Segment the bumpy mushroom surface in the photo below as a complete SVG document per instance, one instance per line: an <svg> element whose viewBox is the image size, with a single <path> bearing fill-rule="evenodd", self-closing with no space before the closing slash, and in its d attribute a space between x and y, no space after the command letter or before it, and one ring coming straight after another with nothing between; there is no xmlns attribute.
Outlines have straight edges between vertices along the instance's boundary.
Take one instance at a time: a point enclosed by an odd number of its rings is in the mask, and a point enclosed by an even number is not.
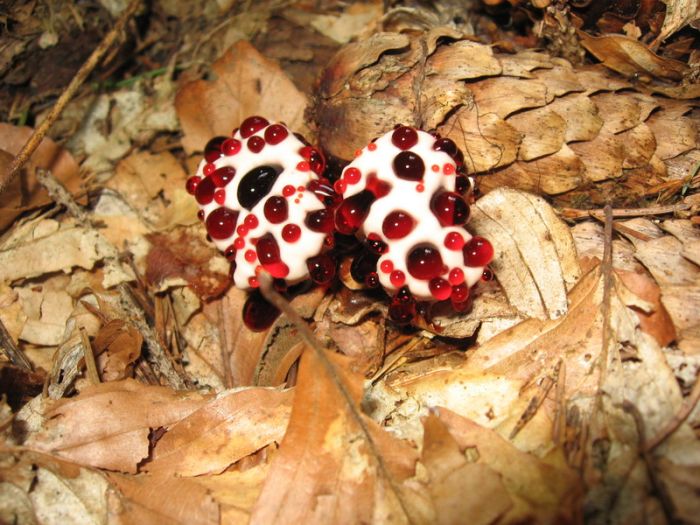
<svg viewBox="0 0 700 525"><path fill-rule="evenodd" d="M455 310L463 311L469 303L469 289L480 280L493 256L493 249L488 240L470 234L464 227L469 217L469 206L464 198L471 190L471 180L459 171L464 158L453 141L406 126L398 126L392 131L375 140L356 153L356 157L344 170L341 177L335 184L336 191L344 197L335 214L335 224L338 231L345 234L355 234L365 242L368 252L354 260L352 276L371 287L380 285L393 297L389 313L396 322L409 322L415 314L415 301L436 302L450 300Z"/></svg>
<svg viewBox="0 0 700 525"><path fill-rule="evenodd" d="M187 191L195 197L200 208L199 216L204 222L210 238L232 263L232 279L237 287L248 290L259 286L257 274L264 269L274 277L291 285L310 278L321 285L329 282L335 274L335 262L323 252L332 244L333 216L329 207L335 203L335 195L328 182L321 177L325 166L323 156L282 124L269 122L260 116L252 116L243 121L230 137L214 137L205 147L204 158L199 165L196 174L187 180Z"/></svg>

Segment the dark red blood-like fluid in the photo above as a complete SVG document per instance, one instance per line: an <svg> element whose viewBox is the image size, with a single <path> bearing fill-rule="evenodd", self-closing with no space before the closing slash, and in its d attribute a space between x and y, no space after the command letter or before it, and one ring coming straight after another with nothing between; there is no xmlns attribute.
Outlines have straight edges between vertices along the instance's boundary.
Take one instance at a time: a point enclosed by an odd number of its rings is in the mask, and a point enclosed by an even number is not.
<svg viewBox="0 0 700 525"><path fill-rule="evenodd" d="M365 277L364 282L364 284L370 288L374 288L378 287L380 283L378 275L376 272L371 272Z"/></svg>
<svg viewBox="0 0 700 525"><path fill-rule="evenodd" d="M322 175L325 170L326 164L325 158L321 152L316 149L308 145L300 149L300 153L309 163L310 169L319 176Z"/></svg>
<svg viewBox="0 0 700 525"><path fill-rule="evenodd" d="M233 234L238 216L238 212L225 207L221 207L212 211L207 217L205 223L208 234L214 239L225 239L229 237Z"/></svg>
<svg viewBox="0 0 700 525"><path fill-rule="evenodd" d="M417 144L418 140L418 134L416 130L410 127L402 126L395 129L392 134L391 139L392 143L401 150L407 150Z"/></svg>
<svg viewBox="0 0 700 525"><path fill-rule="evenodd" d="M393 286L398 287L402 286L405 282L405 275L403 271L399 270L393 270L390 275L390 281Z"/></svg>
<svg viewBox="0 0 700 525"><path fill-rule="evenodd" d="M327 255L320 255L309 258L306 263L312 280L319 285L325 285L331 282L336 272L336 267L335 263L331 257Z"/></svg>
<svg viewBox="0 0 700 525"><path fill-rule="evenodd" d="M464 224L469 217L469 207L461 196L454 192L441 192L435 194L431 200L430 207L436 217L443 226L451 226Z"/></svg>
<svg viewBox="0 0 700 525"><path fill-rule="evenodd" d="M237 251L234 245L229 245L224 251L224 255L228 261L233 262L235 261Z"/></svg>
<svg viewBox="0 0 700 525"><path fill-rule="evenodd" d="M251 116L246 119L241 123L240 130L241 135L243 138L247 138L251 136L268 125L270 123L262 117L258 116Z"/></svg>
<svg viewBox="0 0 700 525"><path fill-rule="evenodd" d="M214 199L216 203L220 205L224 205L226 197L226 194L224 189L219 188L215 191L214 195Z"/></svg>
<svg viewBox="0 0 700 525"><path fill-rule="evenodd" d="M408 254L406 262L409 273L415 278L425 280L429 280L440 275L443 270L443 262L439 252L435 247L427 245L421 245L412 249Z"/></svg>
<svg viewBox="0 0 700 525"><path fill-rule="evenodd" d="M197 212L197 216L200 221L203 221L205 217L205 213L204 210L200 210Z"/></svg>
<svg viewBox="0 0 700 525"><path fill-rule="evenodd" d="M283 125L279 124L272 124L266 129L264 133L264 137L266 142L272 145L276 145L282 142L288 135L288 131Z"/></svg>
<svg viewBox="0 0 700 525"><path fill-rule="evenodd" d="M437 277L430 280L429 285L429 289L434 298L440 301L446 300L450 297L452 293L452 289L450 283L444 279Z"/></svg>
<svg viewBox="0 0 700 525"><path fill-rule="evenodd" d="M458 303L464 302L468 299L469 295L469 289L465 282L452 287L452 294L451 298L453 302Z"/></svg>
<svg viewBox="0 0 700 525"><path fill-rule="evenodd" d="M296 191L293 185L285 185L282 190L282 192L283 196L288 197L292 196L295 192Z"/></svg>
<svg viewBox="0 0 700 525"><path fill-rule="evenodd" d="M213 172L210 177L214 183L217 187L221 188L225 186L235 177L236 171L233 167L226 166L218 169Z"/></svg>
<svg viewBox="0 0 700 525"><path fill-rule="evenodd" d="M337 230L341 233L348 235L357 231L362 224L369 213L370 207L376 198L374 194L368 190L364 190L344 200L336 210L335 219L335 223Z"/></svg>
<svg viewBox="0 0 700 525"><path fill-rule="evenodd" d="M265 140L261 137L257 136L253 136L248 140L247 145L248 149L254 153L259 153L264 148L265 144Z"/></svg>
<svg viewBox="0 0 700 525"><path fill-rule="evenodd" d="M380 268L382 272L387 273L389 273L393 271L393 264L391 260L386 259L380 264Z"/></svg>
<svg viewBox="0 0 700 525"><path fill-rule="evenodd" d="M372 192L377 199L381 198L387 195L392 188L391 184L378 178L375 172L368 175L366 182L366 189Z"/></svg>
<svg viewBox="0 0 700 525"><path fill-rule="evenodd" d="M450 272L448 278L449 282L453 285L458 285L463 283L465 278L463 270L460 268L453 268Z"/></svg>
<svg viewBox="0 0 700 525"><path fill-rule="evenodd" d="M494 252L492 245L487 239L479 236L474 236L465 245L462 250L463 254L464 262L466 266L474 267L485 266L490 263L493 258Z"/></svg>
<svg viewBox="0 0 700 525"><path fill-rule="evenodd" d="M286 264L281 261L279 246L271 234L267 234L257 240L256 249L257 257L264 269L268 271L274 278L285 278L289 272L289 269Z"/></svg>
<svg viewBox="0 0 700 525"><path fill-rule="evenodd" d="M264 214L266 219L273 224L278 224L287 220L288 216L288 207L287 200L279 196L271 196L266 201L264 205Z"/></svg>
<svg viewBox="0 0 700 525"><path fill-rule="evenodd" d="M186 183L186 190L189 194L194 195L196 191L196 189L200 182L201 182L202 178L198 176L193 176L189 178L188 179Z"/></svg>
<svg viewBox="0 0 700 525"><path fill-rule="evenodd" d="M389 316L396 324L405 324L410 323L415 316L416 310L415 300L407 287L402 287L392 299L389 309Z"/></svg>
<svg viewBox="0 0 700 525"><path fill-rule="evenodd" d="M360 283L365 283L368 276L372 273L376 273L377 256L373 254L365 252L362 252L352 260L350 272L354 280Z"/></svg>
<svg viewBox="0 0 700 525"><path fill-rule="evenodd" d="M251 230L257 227L259 223L258 219L255 215L251 214L247 216L246 216L244 220L244 224Z"/></svg>
<svg viewBox="0 0 700 525"><path fill-rule="evenodd" d="M412 216L408 213L401 210L396 210L388 213L382 224L382 231L388 239L400 239L408 235L413 229L415 225L415 222Z"/></svg>
<svg viewBox="0 0 700 525"><path fill-rule="evenodd" d="M343 173L343 179L349 184L355 184L359 182L361 178L361 174L360 170L354 167L348 167Z"/></svg>
<svg viewBox="0 0 700 525"><path fill-rule="evenodd" d="M333 188L333 186L328 179L321 178L319 179L314 179L307 184L307 189L312 192L323 205L329 207L334 207L340 202L340 198Z"/></svg>
<svg viewBox="0 0 700 525"><path fill-rule="evenodd" d="M288 224L283 227L282 232L282 237L286 242L291 243L298 241L301 235L301 229L298 225L294 224Z"/></svg>
<svg viewBox="0 0 700 525"><path fill-rule="evenodd" d="M471 190L471 185L470 181L468 177L463 175L457 175L455 182L455 186L456 190L459 194L463 195Z"/></svg>
<svg viewBox="0 0 700 525"><path fill-rule="evenodd" d="M215 185L213 181L210 177L206 177L200 181L196 188L195 193L195 198L200 205L204 205L208 204L212 201L214 197L214 193L216 189Z"/></svg>
<svg viewBox="0 0 700 525"><path fill-rule="evenodd" d="M238 140L233 138L229 138L222 143L221 149L224 154L228 156L231 156L236 154L240 151L241 147L241 142Z"/></svg>
<svg viewBox="0 0 700 525"><path fill-rule="evenodd" d="M446 234L444 241L444 246L450 250L456 251L461 249L464 245L465 241L463 237L460 233L452 231Z"/></svg>
<svg viewBox="0 0 700 525"><path fill-rule="evenodd" d="M486 282L491 281L494 279L494 275L492 270L487 267L483 270L481 279Z"/></svg>
<svg viewBox="0 0 700 525"><path fill-rule="evenodd" d="M425 172L425 165L421 157L416 153L409 151L403 151L396 155L393 161L393 169L395 174L401 179L413 181L418 181L422 179Z"/></svg>
<svg viewBox="0 0 700 525"><path fill-rule="evenodd" d="M266 166L264 165L251 170L242 177L237 190L237 196L239 202L243 208L250 210L263 198L268 194L274 183L277 179L282 170L281 166Z"/></svg>
<svg viewBox="0 0 700 525"><path fill-rule="evenodd" d="M223 155L221 148L222 144L227 140L228 137L218 136L211 139L206 145L204 149L204 157L207 162L212 163Z"/></svg>
<svg viewBox="0 0 700 525"><path fill-rule="evenodd" d="M388 245L381 240L376 238L370 238L368 237L365 242L367 246L370 251L377 255L382 255L388 251Z"/></svg>
<svg viewBox="0 0 700 525"><path fill-rule="evenodd" d="M441 151L447 153L450 157L454 157L458 153L458 148L455 142L448 138L438 138L433 145L433 150L437 151Z"/></svg>
<svg viewBox="0 0 700 525"><path fill-rule="evenodd" d="M250 294L243 307L243 319L246 326L252 331L258 332L268 329L279 315L279 310L265 300L260 292L256 291Z"/></svg>
<svg viewBox="0 0 700 525"><path fill-rule="evenodd" d="M311 230L315 232L326 233L331 233L334 229L334 225L333 212L328 209L322 209L307 213L304 223Z"/></svg>

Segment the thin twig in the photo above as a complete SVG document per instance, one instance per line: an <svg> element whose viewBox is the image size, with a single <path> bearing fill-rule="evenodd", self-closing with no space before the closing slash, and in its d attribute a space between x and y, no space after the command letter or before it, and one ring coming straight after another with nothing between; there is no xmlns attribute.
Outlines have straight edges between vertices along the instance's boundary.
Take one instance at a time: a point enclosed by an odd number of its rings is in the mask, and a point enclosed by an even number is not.
<svg viewBox="0 0 700 525"><path fill-rule="evenodd" d="M31 371L33 366L22 350L18 347L9 333L1 319L0 320L0 346L10 360L14 365Z"/></svg>
<svg viewBox="0 0 700 525"><path fill-rule="evenodd" d="M601 307L602 322L601 339L601 353L599 358L600 370L599 386L597 393L597 405L598 409L602 409L602 400L603 386L607 378L608 365L611 336L610 316L611 314L611 292L613 284L612 277L612 236L613 226L612 207L608 204L605 208L604 243L604 248L602 264L603 286L603 295Z"/></svg>
<svg viewBox="0 0 700 525"><path fill-rule="evenodd" d="M0 194L7 186L19 172L29 159L77 91L121 33L124 27L140 6L142 0L132 0L111 29L87 59L64 90L46 117L34 131L20 151L13 160L6 175L0 182Z"/></svg>
<svg viewBox="0 0 700 525"><path fill-rule="evenodd" d="M562 364L561 358L556 365L552 373L545 376L542 382L539 386L539 390L530 400L527 406L509 435L508 439L513 440L517 435L535 415L548 395L551 389L558 381L559 372Z"/></svg>
<svg viewBox="0 0 700 525"><path fill-rule="evenodd" d="M84 327L80 327L79 332L80 334L86 368L87 376L88 380L94 385L101 383L94 356L93 350L86 331Z"/></svg>
<svg viewBox="0 0 700 525"><path fill-rule="evenodd" d="M666 423L655 435L644 443L644 450L651 451L669 437L690 415L700 400L700 374L697 374L694 386L689 395L684 401L681 407L671 420Z"/></svg>
<svg viewBox="0 0 700 525"><path fill-rule="evenodd" d="M645 208L611 209L612 217L632 217L647 216L662 215L690 210L693 205L689 203L678 203L678 204L659 206L653 206ZM605 208L592 210L583 210L572 208L563 208L559 210L559 214L566 219L578 219L594 217L599 218L605 218Z"/></svg>
<svg viewBox="0 0 700 525"><path fill-rule="evenodd" d="M334 366L328 358L325 348L318 340L304 320L285 298L274 289L271 276L265 272L261 272L258 276L261 292L265 299L287 316L288 320L295 326L302 338L316 354L343 398L353 419L360 429L366 441L371 454L376 459L378 468L390 486L409 523L413 522L408 507L401 494L400 488L389 471L379 451L361 414L357 409L351 394L343 382L338 376Z"/></svg>

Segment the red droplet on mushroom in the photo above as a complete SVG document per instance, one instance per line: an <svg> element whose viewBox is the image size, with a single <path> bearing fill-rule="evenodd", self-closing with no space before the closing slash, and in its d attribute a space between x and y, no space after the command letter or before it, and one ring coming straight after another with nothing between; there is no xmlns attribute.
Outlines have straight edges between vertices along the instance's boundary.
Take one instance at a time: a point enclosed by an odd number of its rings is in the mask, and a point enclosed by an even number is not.
<svg viewBox="0 0 700 525"><path fill-rule="evenodd" d="M398 287L402 286L405 282L405 275L403 271L399 270L393 270L390 275L390 282L394 287Z"/></svg>
<svg viewBox="0 0 700 525"><path fill-rule="evenodd" d="M307 259L307 267L309 271L309 274L314 282L320 285L325 285L331 282L336 272L336 265L332 258L324 254Z"/></svg>
<svg viewBox="0 0 700 525"><path fill-rule="evenodd" d="M455 188L458 193L462 195L468 192L471 188L471 183L468 177L463 175L457 175L455 181Z"/></svg>
<svg viewBox="0 0 700 525"><path fill-rule="evenodd" d="M234 138L228 138L222 143L221 149L224 155L231 156L237 154L241 149L241 142Z"/></svg>
<svg viewBox="0 0 700 525"><path fill-rule="evenodd" d="M210 175L210 177L215 185L220 188L225 187L234 177L236 173L235 168L229 166L225 166L217 169Z"/></svg>
<svg viewBox="0 0 700 525"><path fill-rule="evenodd" d="M479 236L474 236L464 246L462 250L463 254L464 262L466 266L474 267L485 266L490 263L493 258L494 252L492 245L487 239Z"/></svg>
<svg viewBox="0 0 700 525"><path fill-rule="evenodd" d="M430 204L431 209L442 226L448 226L461 225L465 223L469 216L469 207L461 196L454 192L438 192L432 198Z"/></svg>
<svg viewBox="0 0 700 525"><path fill-rule="evenodd" d="M393 271L393 264L391 260L386 259L380 264L380 268L383 273L389 273Z"/></svg>
<svg viewBox="0 0 700 525"><path fill-rule="evenodd" d="M272 145L276 145L282 142L287 137L289 133L285 126L278 124L273 124L266 128L264 134L264 138L266 142Z"/></svg>
<svg viewBox="0 0 700 525"><path fill-rule="evenodd" d="M333 188L333 186L328 179L322 178L311 180L307 185L307 190L312 192L321 203L327 207L333 207L340 203L340 198Z"/></svg>
<svg viewBox="0 0 700 525"><path fill-rule="evenodd" d="M486 282L491 281L494 279L494 275L492 270L487 267L483 270L481 279Z"/></svg>
<svg viewBox="0 0 700 525"><path fill-rule="evenodd" d="M388 194L392 188L391 184L386 181L382 180L378 178L376 173L370 173L366 180L366 189L372 192L376 199L382 198Z"/></svg>
<svg viewBox="0 0 700 525"><path fill-rule="evenodd" d="M408 235L413 229L415 225L415 222L412 216L408 213L401 210L396 210L388 213L382 224L382 231L387 238L392 240L396 239L400 239Z"/></svg>
<svg viewBox="0 0 700 525"><path fill-rule="evenodd" d="M255 291L254 293L250 294L245 303L242 312L245 325L252 331L258 332L268 329L279 315L279 310L274 306L265 300L259 291Z"/></svg>
<svg viewBox="0 0 700 525"><path fill-rule="evenodd" d="M281 166L272 166L262 165L251 170L242 177L237 190L237 197L240 204L243 208L250 210L264 197L268 194L274 183L277 179L282 170Z"/></svg>
<svg viewBox="0 0 700 525"><path fill-rule="evenodd" d="M290 223L284 226L282 230L282 237L286 242L291 243L298 241L301 235L301 229L298 225Z"/></svg>
<svg viewBox="0 0 700 525"><path fill-rule="evenodd" d="M374 272L376 275L376 267L377 259L376 255L369 253L363 252L354 257L350 267L350 274L354 280L360 283L364 283L369 274Z"/></svg>
<svg viewBox="0 0 700 525"><path fill-rule="evenodd" d="M415 306L415 300L407 287L404 286L396 293L392 299L389 309L389 317L398 324L405 324L410 323L415 316L416 311Z"/></svg>
<svg viewBox="0 0 700 525"><path fill-rule="evenodd" d="M465 278L463 270L460 268L453 268L448 275L448 279L451 285L455 286L463 283Z"/></svg>
<svg viewBox="0 0 700 525"><path fill-rule="evenodd" d="M407 150L416 145L418 141L418 132L413 128L405 126L401 126L392 131L391 142L397 147L402 150Z"/></svg>
<svg viewBox="0 0 700 525"><path fill-rule="evenodd" d="M431 293L436 300L441 301L448 299L451 296L452 290L450 283L444 279L439 277L437 277L430 280L429 285L429 289Z"/></svg>
<svg viewBox="0 0 700 525"><path fill-rule="evenodd" d="M452 231L447 233L444 240L444 246L450 250L455 251L460 250L464 246L465 242L463 237L460 233Z"/></svg>
<svg viewBox="0 0 700 525"><path fill-rule="evenodd" d="M279 196L271 196L266 201L264 205L264 216L271 224L278 224L286 221L288 217L288 207L287 200Z"/></svg>
<svg viewBox="0 0 700 525"><path fill-rule="evenodd" d="M240 129L240 133L242 138L247 138L253 135L270 124L265 118L258 116L252 116L245 119L241 124Z"/></svg>
<svg viewBox="0 0 700 525"><path fill-rule="evenodd" d="M361 174L360 170L354 167L348 167L343 173L343 180L348 184L355 184L359 182L361 178Z"/></svg>
<svg viewBox="0 0 700 525"><path fill-rule="evenodd" d="M224 255L229 262L235 262L236 255L237 251L233 244L227 247L224 251Z"/></svg>
<svg viewBox="0 0 700 525"><path fill-rule="evenodd" d="M370 251L377 255L382 255L388 252L388 245L379 238L370 238L369 235L365 242L367 246Z"/></svg>
<svg viewBox="0 0 700 525"><path fill-rule="evenodd" d="M343 201L336 211L335 218L335 224L337 229L340 233L348 235L357 231L364 221L368 214L371 206L375 199L374 194L368 190L364 190Z"/></svg>
<svg viewBox="0 0 700 525"><path fill-rule="evenodd" d="M258 226L259 222L258 218L253 214L249 214L244 220L244 224L249 228L249 230L255 229Z"/></svg>
<svg viewBox="0 0 700 525"><path fill-rule="evenodd" d="M259 153L264 148L265 144L265 140L261 137L257 136L253 136L248 140L247 145L248 149L254 153Z"/></svg>
<svg viewBox="0 0 700 525"><path fill-rule="evenodd" d="M309 162L310 169L319 176L323 174L326 165L325 158L321 152L316 149L312 147L307 145L300 150L300 154Z"/></svg>
<svg viewBox="0 0 700 525"><path fill-rule="evenodd" d="M308 213L304 221L306 226L312 231L322 233L331 233L334 229L333 211L326 209L322 209L314 211Z"/></svg>
<svg viewBox="0 0 700 525"><path fill-rule="evenodd" d="M414 278L425 280L429 280L440 275L443 271L443 262L439 252L435 247L427 245L419 245L411 250L408 255L406 262L408 271Z"/></svg>
<svg viewBox="0 0 700 525"><path fill-rule="evenodd" d="M208 163L212 163L221 157L223 154L221 147L223 143L227 140L227 137L217 136L208 141L204 149L204 158Z"/></svg>
<svg viewBox="0 0 700 525"><path fill-rule="evenodd" d="M208 234L214 239L220 240L228 238L233 234L238 216L238 212L225 207L219 207L211 212L207 217L205 223Z"/></svg>
<svg viewBox="0 0 700 525"><path fill-rule="evenodd" d="M206 177L200 181L196 188L195 193L195 198L197 202L201 205L206 205L212 202L216 188L214 182L210 177Z"/></svg>
<svg viewBox="0 0 700 525"><path fill-rule="evenodd" d="M274 278L283 278L287 276L289 272L289 268L281 260L279 247L272 234L267 234L257 240L256 251L258 259L265 270L269 272Z"/></svg>
<svg viewBox="0 0 700 525"><path fill-rule="evenodd" d="M402 151L395 156L392 164L394 172L401 179L413 181L418 181L423 178L425 171L425 165L420 155L410 151Z"/></svg>
<svg viewBox="0 0 700 525"><path fill-rule="evenodd" d="M441 151L447 153L450 157L454 157L457 154L458 148L455 142L448 138L438 138L434 143L432 147L434 151Z"/></svg>
<svg viewBox="0 0 700 525"><path fill-rule="evenodd" d="M220 205L224 205L225 204L226 196L225 190L221 188L220 188L215 191L214 195L214 199L216 203Z"/></svg>
<svg viewBox="0 0 700 525"><path fill-rule="evenodd" d="M199 182L201 182L202 178L198 176L191 176L193 177L189 177L186 183L186 190L189 194L194 195Z"/></svg>
<svg viewBox="0 0 700 525"><path fill-rule="evenodd" d="M452 289L451 299L453 303L463 303L468 299L469 295L469 289L465 282L453 286Z"/></svg>

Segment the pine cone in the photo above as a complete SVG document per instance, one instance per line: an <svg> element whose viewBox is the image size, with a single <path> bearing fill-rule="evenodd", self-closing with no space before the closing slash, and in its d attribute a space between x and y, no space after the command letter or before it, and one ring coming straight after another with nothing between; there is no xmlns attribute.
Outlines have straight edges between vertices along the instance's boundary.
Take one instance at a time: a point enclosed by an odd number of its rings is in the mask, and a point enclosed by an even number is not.
<svg viewBox="0 0 700 525"><path fill-rule="evenodd" d="M634 84L601 66L575 67L565 60L534 51L509 54L495 52L493 47L465 39L456 30L439 26L422 33L379 33L364 41L350 44L340 50L322 76L313 113L322 147L333 156L349 161L357 150L398 123L435 131L454 140L466 155L465 167L470 174L480 175L482 190L508 186L555 196L559 203L596 204L607 200L626 204L667 187L667 180L692 176L692 169L699 159L697 113L693 114L694 102L659 95L679 96L680 90Z"/></svg>

